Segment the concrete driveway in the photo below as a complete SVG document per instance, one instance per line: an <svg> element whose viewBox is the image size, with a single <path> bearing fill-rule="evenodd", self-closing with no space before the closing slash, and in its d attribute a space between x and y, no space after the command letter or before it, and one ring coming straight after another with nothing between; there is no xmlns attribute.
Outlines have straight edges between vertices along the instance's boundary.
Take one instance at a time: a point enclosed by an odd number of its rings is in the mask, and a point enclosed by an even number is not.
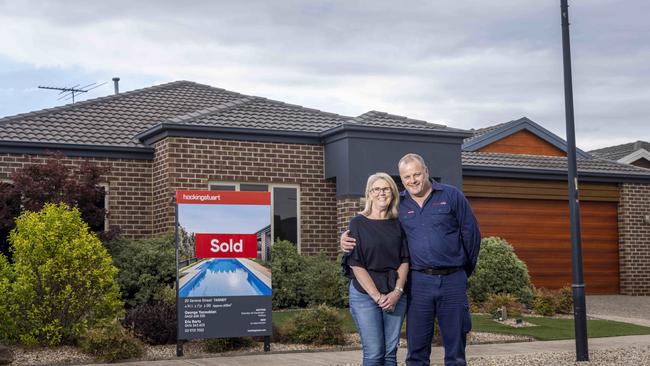
<svg viewBox="0 0 650 366"><path fill-rule="evenodd" d="M610 320L632 323L650 327L650 296L636 296L614 295L594 295L586 297L587 314L592 317Z"/></svg>

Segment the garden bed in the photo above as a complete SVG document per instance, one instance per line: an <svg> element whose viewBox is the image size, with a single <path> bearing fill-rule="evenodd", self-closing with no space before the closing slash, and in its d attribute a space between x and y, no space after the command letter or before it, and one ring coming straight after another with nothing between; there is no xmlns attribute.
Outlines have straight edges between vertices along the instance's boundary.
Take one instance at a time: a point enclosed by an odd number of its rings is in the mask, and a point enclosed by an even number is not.
<svg viewBox="0 0 650 366"><path fill-rule="evenodd" d="M81 364L99 362L92 357L81 352L78 348L67 346L61 347L36 347L32 348L16 347L11 347L15 355L15 359L11 366L67 364ZM346 344L341 346L319 346L300 344L271 343L271 353L281 353L305 351L313 352L324 351L356 350L361 348L360 340L357 333L350 333L345 335ZM186 358L198 358L230 355L263 354L263 342L257 342L253 346L238 350L220 353L209 353L204 351L202 341L191 341L184 344L184 353ZM478 332L471 332L468 337L468 344L504 343L534 341L532 337L527 336ZM176 358L176 345L151 346L147 345L144 356L137 360L151 360L172 359ZM400 347L406 347L406 341L403 337L400 341Z"/></svg>

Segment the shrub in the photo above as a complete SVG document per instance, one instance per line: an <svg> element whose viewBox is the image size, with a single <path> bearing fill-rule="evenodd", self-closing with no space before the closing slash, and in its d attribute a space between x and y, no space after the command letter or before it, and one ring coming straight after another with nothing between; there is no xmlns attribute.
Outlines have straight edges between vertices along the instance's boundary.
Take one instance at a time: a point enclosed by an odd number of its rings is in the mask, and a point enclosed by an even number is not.
<svg viewBox="0 0 650 366"><path fill-rule="evenodd" d="M239 338L227 338L205 339L203 346L204 350L209 353L218 353L236 350L239 349L252 347L256 343L253 339L249 337L241 337Z"/></svg>
<svg viewBox="0 0 650 366"><path fill-rule="evenodd" d="M536 290L535 295L533 303L533 310L538 314L544 316L552 316L556 314L556 309L557 305L553 295L551 291L541 288Z"/></svg>
<svg viewBox="0 0 650 366"><path fill-rule="evenodd" d="M309 306L316 306L321 304L325 304L334 307L347 307L348 303L348 279L344 277L341 273L340 261L336 262L329 259L324 253L320 253L318 256L306 257L305 276L306 283L304 285L307 291L306 295Z"/></svg>
<svg viewBox="0 0 650 366"><path fill-rule="evenodd" d="M557 308L557 312L561 314L572 314L573 310L573 295L571 286L566 286L558 290Z"/></svg>
<svg viewBox="0 0 650 366"><path fill-rule="evenodd" d="M175 255L175 242L173 234L160 237L144 240L134 240L120 239L106 243L106 247L113 256L113 260L119 271L117 279L121 289L123 299L130 308L137 305L154 302L157 295L175 281L176 272Z"/></svg>
<svg viewBox="0 0 650 366"><path fill-rule="evenodd" d="M89 330L81 340L80 345L83 351L101 359L112 362L120 360L130 359L140 357L144 353L144 349L143 345L116 321L112 321L98 325Z"/></svg>
<svg viewBox="0 0 650 366"><path fill-rule="evenodd" d="M535 298L533 302L533 310L540 315L548 316L552 316L557 313L562 314L571 314L573 302L572 295L572 291L570 287L564 287L564 288L553 290L541 288L535 290Z"/></svg>
<svg viewBox="0 0 650 366"><path fill-rule="evenodd" d="M124 326L132 330L137 337L147 343L154 345L175 343L177 333L176 310L176 305L163 302L139 305L134 308L128 310L125 318L123 322Z"/></svg>
<svg viewBox="0 0 650 366"><path fill-rule="evenodd" d="M490 294L487 299L484 303L483 307L484 311L492 315L496 313L499 308L505 307L507 312L508 317L517 317L521 316L522 312L522 304L519 303L517 298L510 294L503 293L501 294Z"/></svg>
<svg viewBox="0 0 650 366"><path fill-rule="evenodd" d="M12 274L10 265L4 255L0 252L0 294L4 294L0 298L0 340L9 339L14 331L14 325L10 310L11 304L9 300L9 292L11 288Z"/></svg>
<svg viewBox="0 0 650 366"><path fill-rule="evenodd" d="M306 258L299 254L294 244L285 240L274 242L272 249L272 259L273 293L272 300L274 309L280 308L301 307L305 307L309 301L306 298L306 280L304 271L306 264Z"/></svg>
<svg viewBox="0 0 650 366"><path fill-rule="evenodd" d="M11 268L13 281L8 296L3 296L10 304L11 316L20 327L16 327L12 336L27 344L38 344L57 345L63 343L71 344L97 321L115 318L123 308L119 296L119 289L115 280L117 269L111 264L111 258L95 234L90 232L87 224L83 222L79 211L62 204L46 204L40 212L27 211L16 220L16 227L10 234L14 262Z"/></svg>
<svg viewBox="0 0 650 366"><path fill-rule="evenodd" d="M469 280L469 294L474 301L481 303L485 301L490 293L508 293L514 295L522 303L528 306L531 302L533 297L530 279L527 268L524 262L517 257L511 245L501 238L490 237L488 238L483 238L476 268Z"/></svg>
<svg viewBox="0 0 650 366"><path fill-rule="evenodd" d="M343 318L335 309L321 304L320 306L301 312L282 327L277 330L279 334L278 338L287 340L292 343L296 343L320 345L340 345L345 343L343 328Z"/></svg>

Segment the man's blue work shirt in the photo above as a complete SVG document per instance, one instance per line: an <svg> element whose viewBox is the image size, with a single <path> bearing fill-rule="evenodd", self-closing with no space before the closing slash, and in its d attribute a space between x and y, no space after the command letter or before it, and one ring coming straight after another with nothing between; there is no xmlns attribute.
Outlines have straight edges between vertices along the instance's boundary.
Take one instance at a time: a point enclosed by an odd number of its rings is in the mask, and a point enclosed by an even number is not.
<svg viewBox="0 0 650 366"><path fill-rule="evenodd" d="M466 198L456 187L432 181L432 192L421 207L414 201L406 190L400 193L401 200L399 206L399 219L408 239L408 246L411 257L411 269L462 267L469 277L476 264L480 247L481 234L475 217Z"/></svg>

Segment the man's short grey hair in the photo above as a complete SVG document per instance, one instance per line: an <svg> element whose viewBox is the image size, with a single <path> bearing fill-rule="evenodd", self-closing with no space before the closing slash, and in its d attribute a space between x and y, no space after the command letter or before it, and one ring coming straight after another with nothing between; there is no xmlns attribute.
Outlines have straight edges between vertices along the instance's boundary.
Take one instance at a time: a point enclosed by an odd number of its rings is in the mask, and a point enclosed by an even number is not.
<svg viewBox="0 0 650 366"><path fill-rule="evenodd" d="M399 160L398 165L398 169L403 164L404 164L415 161L419 162L425 170L428 170L423 158L419 155L414 153L409 153L404 156Z"/></svg>

